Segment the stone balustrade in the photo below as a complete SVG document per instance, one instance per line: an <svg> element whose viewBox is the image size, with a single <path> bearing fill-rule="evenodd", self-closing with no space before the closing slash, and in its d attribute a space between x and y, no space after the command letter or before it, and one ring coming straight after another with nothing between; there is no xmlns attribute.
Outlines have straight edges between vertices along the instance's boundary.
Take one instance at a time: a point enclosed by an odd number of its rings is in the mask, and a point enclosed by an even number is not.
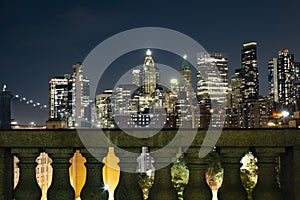
<svg viewBox="0 0 300 200"><path fill-rule="evenodd" d="M107 192L103 190L102 170L103 164L100 162L107 153L107 147L103 146L90 147L86 148L81 141L76 130L9 130L0 132L0 199L19 199L37 200L41 198L41 191L36 181L35 175L36 159L41 152L46 152L52 158L53 178L47 196L49 200L73 200L75 196L74 189L70 186L69 175L70 159L76 150L80 150L86 161L85 165L87 169L86 182L81 192L81 200L106 200L108 196ZM220 200L242 200L247 198L245 190L242 186L240 178L240 159L250 150L258 159L258 182L254 190L253 195L255 200L275 200L284 199L295 200L300 198L300 129L253 129L251 130L224 130L216 145L224 170L224 180L218 195ZM189 184L185 187L184 200L192 200L211 199L211 192L205 181L205 170L208 164L208 159L198 157L199 150L206 134L206 130L199 130L193 142L184 154L190 173ZM163 147L176 135L177 130L161 130L154 137L141 139L130 136L120 130L104 130L107 137L120 148L134 152L139 153L142 146L150 147L150 152ZM137 181L137 174L122 172L122 166L129 165L137 165L137 163L130 163L125 157L120 160L121 171L119 184L115 191L115 200L142 200L142 193ZM149 200L160 200L164 199L173 200L177 199L177 194L171 183L170 172L171 164L155 172L155 181L149 195ZM13 189L13 155L19 157L20 178L17 187ZM158 166L162 162L170 162L171 158L167 158L162 155L156 155L154 165ZM280 188L276 177L277 173L275 169L278 162L274 159L280 157ZM98 153L97 159L87 150L92 148ZM95 135L91 134L89 139L93 140ZM118 157L118 150L114 152Z"/></svg>

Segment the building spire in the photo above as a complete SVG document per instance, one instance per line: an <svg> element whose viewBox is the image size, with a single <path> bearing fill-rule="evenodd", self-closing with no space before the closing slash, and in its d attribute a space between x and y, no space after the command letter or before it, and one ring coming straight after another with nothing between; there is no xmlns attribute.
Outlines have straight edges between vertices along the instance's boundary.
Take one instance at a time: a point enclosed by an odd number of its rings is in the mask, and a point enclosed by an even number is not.
<svg viewBox="0 0 300 200"><path fill-rule="evenodd" d="M151 50L149 49L147 49L146 54L147 56L151 56L152 54Z"/></svg>
<svg viewBox="0 0 300 200"><path fill-rule="evenodd" d="M190 69L190 65L188 61L187 60L187 55L184 55L183 57L183 61L181 67L182 71L184 69Z"/></svg>

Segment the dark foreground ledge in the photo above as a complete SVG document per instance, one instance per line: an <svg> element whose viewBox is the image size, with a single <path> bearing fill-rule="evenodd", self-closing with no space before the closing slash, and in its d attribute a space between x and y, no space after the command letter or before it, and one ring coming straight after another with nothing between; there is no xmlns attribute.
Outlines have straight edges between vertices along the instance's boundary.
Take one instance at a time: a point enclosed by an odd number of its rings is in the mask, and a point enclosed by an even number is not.
<svg viewBox="0 0 300 200"><path fill-rule="evenodd" d="M107 151L108 141L121 148L134 152L139 153L142 146L148 146L152 151L160 149L168 144L175 148L179 143L172 144L172 140L177 136L177 141L189 143L189 135L195 135L185 155L190 172L190 179L184 194L185 200L211 199L210 191L205 181L204 174L208 161L204 158L199 159L198 154L204 139L207 134L207 130L198 130L196 134L191 130L173 130L163 130L151 137L139 138L131 136L120 130L104 130L105 138L99 139L99 130L80 131L80 135L76 130L7 130L0 131L0 199L40 199L40 190L36 183L34 171L36 165L35 160L40 152L47 152L53 160L54 179L59 177L59 184L54 180L48 192L48 199L73 199L73 191L68 180L69 159L76 150L80 150L87 160L86 166L88 173L85 186L82 191L81 199L107 199L104 193L100 192L103 164L94 158L87 149L92 148L99 148L99 157L104 157ZM246 199L246 194L241 184L239 175L240 159L246 152L251 151L258 158L259 180L254 192L254 200L264 199L284 199L295 200L299 198L300 194L300 129L252 129L250 130L223 130L220 137L215 145L222 159L222 165L225 171L223 185L219 192L219 200ZM178 198L170 180L170 165L155 172L155 182L150 193L150 199L157 200L166 199L170 200ZM142 194L137 183L136 174L121 172L120 182L115 194L115 200L129 200L142 199ZM20 181L17 188L13 191L13 179L12 158L14 154L20 158L19 166L21 171ZM156 155L157 166L163 161L169 162L167 157ZM280 156L281 168L279 176L274 168L279 164L274 160ZM281 188L278 187L276 176L280 178ZM138 130L138 134L148 134ZM125 161L121 160L121 168Z"/></svg>

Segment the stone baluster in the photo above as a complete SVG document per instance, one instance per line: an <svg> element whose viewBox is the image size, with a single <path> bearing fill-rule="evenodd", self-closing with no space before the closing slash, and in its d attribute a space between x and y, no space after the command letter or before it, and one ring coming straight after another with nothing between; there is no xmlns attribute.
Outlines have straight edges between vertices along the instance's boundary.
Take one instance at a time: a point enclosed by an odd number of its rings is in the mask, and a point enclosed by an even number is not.
<svg viewBox="0 0 300 200"><path fill-rule="evenodd" d="M234 147L232 148L220 148L220 153L222 164L223 169L224 167L224 177L222 186L219 191L219 195L218 195L220 199L233 200L240 199L238 200L246 199L247 195L246 191L245 190L242 185L240 175L240 168L241 166L240 161L244 154L249 151L248 147L243 148L241 147Z"/></svg>
<svg viewBox="0 0 300 200"><path fill-rule="evenodd" d="M177 200L177 193L174 187L173 186L171 179L171 168L172 160L176 159L176 154L178 150L179 149L175 149L174 154L168 152L167 148L165 152L161 152L160 154L154 153L157 150L154 148L149 148L150 152L150 155L153 157L154 161L153 165L155 169L155 174L154 183L151 189L150 188L149 198L150 200L153 199L153 200L160 199Z"/></svg>
<svg viewBox="0 0 300 200"><path fill-rule="evenodd" d="M116 155L118 155L120 159L120 163L119 163L121 171L119 183L118 187L116 188L115 195L117 200L122 200L120 199L129 200L139 200L143 199L143 195L142 191L139 186L138 182L137 173L135 173L135 171L137 167L136 157L125 157L127 156L121 154L117 149L116 151ZM138 147L137 151L138 153L140 149Z"/></svg>
<svg viewBox="0 0 300 200"><path fill-rule="evenodd" d="M37 163L36 164L36 159L39 155L39 149L37 148L15 148L11 150L12 154L16 154L20 161L18 165L20 169L20 177L19 182L13 193L14 199L19 200L27 199L36 200L40 200L41 196L41 190L36 181L36 177L35 170ZM13 169L12 167L11 170Z"/></svg>
<svg viewBox="0 0 300 200"><path fill-rule="evenodd" d="M276 166L275 157L285 152L284 148L261 147L257 147L256 149L255 147L255 155L258 159L258 164L257 162L258 170L258 182L253 192L254 198L258 200L263 200L268 199L277 200L284 199L283 194L278 185L276 181L276 173L275 168Z"/></svg>
<svg viewBox="0 0 300 200"><path fill-rule="evenodd" d="M69 171L70 164L69 161L72 156L73 156L74 152L72 148L47 148L46 151L53 161L51 165L52 165L53 169L53 174L52 183L48 191L48 199L51 200L58 200L62 199L69 200L73 200L75 196L74 191L71 185L70 186Z"/></svg>
<svg viewBox="0 0 300 200"><path fill-rule="evenodd" d="M14 174L13 169L13 157L9 149L7 148L0 148L0 181L1 179L0 186L0 199L12 199L13 181Z"/></svg>
<svg viewBox="0 0 300 200"><path fill-rule="evenodd" d="M102 171L103 165L99 160L102 160L106 153L107 149L102 149L94 150L94 152L99 152L97 156L97 158L90 154L86 149L82 149L81 151L82 155L86 158L87 162L86 161L85 165L87 169L87 173L86 182L84 187L82 190L81 195L81 199L84 200L91 200L89 199L98 200L106 200L108 196L107 191L104 190L104 187L102 175Z"/></svg>
<svg viewBox="0 0 300 200"><path fill-rule="evenodd" d="M150 191L149 199L160 199L177 200L177 193L171 181L171 172L170 174L171 165L168 166L163 168L155 172L155 179L154 184L151 190Z"/></svg>
<svg viewBox="0 0 300 200"><path fill-rule="evenodd" d="M135 173L130 173L121 171L120 178L119 186L117 188L115 192L116 199L119 200L123 200L121 199L128 200L139 200L143 199L143 195L141 190L139 187L137 179L137 174Z"/></svg>
<svg viewBox="0 0 300 200"><path fill-rule="evenodd" d="M188 200L192 200L196 198L199 199L207 199L211 198L211 191L209 187L206 183L205 176L205 170L207 166L207 162L205 158L201 158L201 159L198 157L199 153L199 148L192 148L190 147L186 153L185 156L189 170L189 181L184 191L184 199Z"/></svg>

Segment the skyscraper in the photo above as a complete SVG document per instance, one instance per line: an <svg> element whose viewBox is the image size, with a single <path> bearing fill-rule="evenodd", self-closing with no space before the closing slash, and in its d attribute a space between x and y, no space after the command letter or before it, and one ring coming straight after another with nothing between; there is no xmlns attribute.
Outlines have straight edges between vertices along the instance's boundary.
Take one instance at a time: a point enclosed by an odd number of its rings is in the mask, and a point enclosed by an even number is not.
<svg viewBox="0 0 300 200"><path fill-rule="evenodd" d="M105 90L103 93L96 95L96 105L98 114L96 123L98 128L114 128L113 110L112 107L112 100L113 90Z"/></svg>
<svg viewBox="0 0 300 200"><path fill-rule="evenodd" d="M243 47L241 51L242 76L242 102L241 119L240 123L242 128L253 128L253 123L250 122L252 122L259 116L255 116L255 112L251 112L252 105L251 103L257 102L259 95L259 87L258 74L259 76L257 65L257 43L255 42L249 42L251 43L247 43L243 44Z"/></svg>
<svg viewBox="0 0 300 200"><path fill-rule="evenodd" d="M71 85L69 81L71 76L67 75L63 76L65 77L56 77L52 78L49 82L49 119L54 119L64 121L67 123L67 121L71 115L71 108L69 107L69 103L70 99L69 92L71 88Z"/></svg>
<svg viewBox="0 0 300 200"><path fill-rule="evenodd" d="M272 98L274 102L278 103L278 97L279 99L278 92L278 71L277 62L277 58L273 58L268 61L268 76L269 90L269 94L271 98Z"/></svg>
<svg viewBox="0 0 300 200"><path fill-rule="evenodd" d="M73 65L72 84L72 114L74 119L76 123L75 124L76 127L84 127L91 126L89 122L91 117L90 106L90 82L88 78L84 76L83 71L83 67L81 63L77 63Z"/></svg>
<svg viewBox="0 0 300 200"><path fill-rule="evenodd" d="M189 63L186 59L186 57L185 55L180 69L180 72L184 79L187 83L192 84L192 75L191 68Z"/></svg>
<svg viewBox="0 0 300 200"><path fill-rule="evenodd" d="M259 92L258 70L257 65L257 43L255 42L249 42L251 43L247 43L243 44L243 48L241 51L241 58L243 73L244 74L243 81L243 102L246 103L258 100Z"/></svg>
<svg viewBox="0 0 300 200"><path fill-rule="evenodd" d="M230 128L241 128L243 123L243 118L244 118L241 113L242 113L242 98L243 90L242 92L243 86L243 70L240 68L235 70L235 74L232 76L231 81L231 90L229 96L229 101L230 103L227 109L227 116L225 124L225 127Z"/></svg>
<svg viewBox="0 0 300 200"><path fill-rule="evenodd" d="M279 103L284 107L282 108L290 108L294 106L292 105L295 105L296 96L295 77L295 70L293 60L294 62L294 55L290 54L288 49L283 49L278 52L278 82L278 99Z"/></svg>
<svg viewBox="0 0 300 200"><path fill-rule="evenodd" d="M275 109L276 112L280 112L284 110L291 112L294 112L296 108L296 101L300 96L300 79L298 75L300 71L299 63L294 62L294 55L290 54L288 49L281 49L278 53L278 59L274 58L268 61L268 72L269 92L270 96L273 100L276 106Z"/></svg>
<svg viewBox="0 0 300 200"><path fill-rule="evenodd" d="M199 100L200 108L200 128L207 128L209 124L211 114L217 114L214 112L221 112L221 110L225 110L226 100L228 89L228 82L227 78L228 70L227 58L226 54L218 53L198 53L197 56L197 66L198 70L197 75L197 95ZM214 115L214 120L213 125L218 127L223 126L221 118L216 118L217 115ZM223 117L220 114L219 117Z"/></svg>
<svg viewBox="0 0 300 200"><path fill-rule="evenodd" d="M208 98L214 98L214 100L220 103L226 103L226 95L228 91L228 64L227 55L223 53L199 53L197 56L197 65L198 69L197 76L197 94L201 99Z"/></svg>
<svg viewBox="0 0 300 200"><path fill-rule="evenodd" d="M142 76L143 91L145 95L151 95L155 90L159 82L159 74L158 70L155 65L154 61L152 57L152 53L149 48L146 53L146 58L145 58L143 67Z"/></svg>

